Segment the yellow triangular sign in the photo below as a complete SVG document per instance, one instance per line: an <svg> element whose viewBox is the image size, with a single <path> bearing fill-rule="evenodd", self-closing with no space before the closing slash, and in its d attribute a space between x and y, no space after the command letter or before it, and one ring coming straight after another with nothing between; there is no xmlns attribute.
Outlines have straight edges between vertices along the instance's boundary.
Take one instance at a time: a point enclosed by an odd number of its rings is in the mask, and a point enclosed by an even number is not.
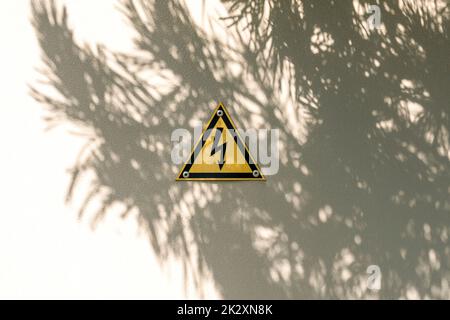
<svg viewBox="0 0 450 320"><path fill-rule="evenodd" d="M246 144L243 141L237 130L235 125L224 105L220 103L215 110L204 129L200 138L194 147L189 158L183 166L176 180L180 181L189 180L243 180L266 181L258 165L253 159Z"/></svg>

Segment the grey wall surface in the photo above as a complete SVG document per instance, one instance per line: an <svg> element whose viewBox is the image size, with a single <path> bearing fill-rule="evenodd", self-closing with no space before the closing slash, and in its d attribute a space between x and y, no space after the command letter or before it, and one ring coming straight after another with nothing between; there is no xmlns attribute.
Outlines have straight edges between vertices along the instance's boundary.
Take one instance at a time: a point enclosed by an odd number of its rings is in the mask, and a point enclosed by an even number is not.
<svg viewBox="0 0 450 320"><path fill-rule="evenodd" d="M31 94L47 109L50 123L71 122L91 139L75 168L68 195L77 188L77 179L88 172L94 173L86 199L86 206L93 198L102 199L103 205L96 215L99 220L107 214L110 207L119 202L127 208L123 214L138 212L153 248L163 262L170 256L181 258L186 266L186 273L195 278L199 291L206 274L211 273L223 298L450 298L449 247L450 201L449 121L450 21L446 4L432 1L380 2L382 27L372 30L365 24L368 14L357 10L353 1L269 1L263 6L260 1L222 1L227 13L214 24L228 29L206 31L196 23L187 3L177 1L125 0L119 6L134 32L135 52L123 54L101 47L88 47L74 40L69 13L51 1L32 1L33 11L32 19L47 68L44 73L59 96L45 95L36 84ZM241 128L280 129L280 171L263 182L174 182L179 167L171 162L171 132L178 128L190 128L192 119L205 120L220 100L227 106ZM369 265L378 265L382 276L380 290L369 290L366 270ZM360 1L362 8L370 2Z"/></svg>

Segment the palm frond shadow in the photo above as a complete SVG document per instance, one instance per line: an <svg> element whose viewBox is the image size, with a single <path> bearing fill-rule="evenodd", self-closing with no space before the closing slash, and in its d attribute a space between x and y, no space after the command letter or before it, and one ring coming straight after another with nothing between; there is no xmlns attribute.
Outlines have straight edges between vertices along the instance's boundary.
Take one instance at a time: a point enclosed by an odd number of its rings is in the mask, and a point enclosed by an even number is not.
<svg viewBox="0 0 450 320"><path fill-rule="evenodd" d="M124 214L136 211L148 232L153 249L164 262L171 254L181 258L200 291L203 279L210 271L224 298L348 298L377 296L385 298L411 297L450 298L449 248L450 214L449 108L450 94L450 48L448 11L446 7L433 7L428 3L380 4L385 30L366 31L351 1L271 1L262 7L259 1L223 1L230 15L222 20L228 27L228 41L207 34L192 19L187 8L178 1L124 0L120 8L135 31L136 54L118 54L101 47L93 49L77 44L67 20L67 12L52 1L32 1L33 20L46 67L45 78L58 95L45 94L36 86L31 94L47 107L50 123L70 122L90 132L89 144L74 168L74 177L68 196L77 188L77 179L88 172L95 173L80 215L94 198L101 198L103 205L96 216L100 219L117 203L126 207ZM219 99L230 107L242 127L277 128L281 130L280 171L265 183L175 183L174 178L178 168L170 163L170 134L174 128L189 127L190 117L205 118ZM380 266L383 275L381 291L368 291L366 268L373 264ZM285 85L294 101L289 113L279 93ZM305 122L305 138L300 137L295 123Z"/></svg>

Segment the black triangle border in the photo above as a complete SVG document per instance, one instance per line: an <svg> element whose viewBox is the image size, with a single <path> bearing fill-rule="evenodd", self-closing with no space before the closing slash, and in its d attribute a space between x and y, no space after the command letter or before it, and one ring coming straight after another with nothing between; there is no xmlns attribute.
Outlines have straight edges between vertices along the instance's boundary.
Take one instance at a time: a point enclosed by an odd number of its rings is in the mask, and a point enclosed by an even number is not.
<svg viewBox="0 0 450 320"><path fill-rule="evenodd" d="M214 181L227 180L237 181L241 180L264 181L266 180L258 165L254 160L239 134L234 123L222 102L218 104L206 127L203 131L198 142L197 142L195 147L191 153L190 158L186 162L180 171L176 179L178 181L203 180L216 180ZM219 173L221 172L190 173L189 171L203 147L211 132L211 130L216 124L221 117L228 129L233 129L236 134L233 138L237 144L247 163L251 167L252 172L227 172ZM189 172L189 177L185 178L183 174L185 171ZM253 171L258 171L259 175L256 177L253 175ZM222 116L217 115L219 110L224 111Z"/></svg>

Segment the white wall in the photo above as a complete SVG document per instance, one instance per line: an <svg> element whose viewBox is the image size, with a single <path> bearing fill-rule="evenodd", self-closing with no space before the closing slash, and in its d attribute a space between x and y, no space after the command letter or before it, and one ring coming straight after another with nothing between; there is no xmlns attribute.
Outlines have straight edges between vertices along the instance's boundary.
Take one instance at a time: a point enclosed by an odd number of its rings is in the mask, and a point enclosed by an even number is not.
<svg viewBox="0 0 450 320"><path fill-rule="evenodd" d="M0 298L187 298L197 298L196 294L190 290L185 293L179 263L174 261L165 272L159 266L144 235L138 233L137 225L133 217L125 221L110 215L95 231L90 228L89 219L77 220L77 203L66 205L64 201L70 176L67 171L74 162L82 141L63 128L45 132L42 108L29 97L27 84L33 83L37 77L36 67L40 66L39 52L29 20L30 13L27 1L0 1L0 141L1 145L0 166ZM111 0L66 0L70 14L71 26L75 26L77 38L107 44L110 48L127 50L130 45L129 33L115 7L117 3ZM210 283L206 293L209 298L219 297Z"/></svg>

